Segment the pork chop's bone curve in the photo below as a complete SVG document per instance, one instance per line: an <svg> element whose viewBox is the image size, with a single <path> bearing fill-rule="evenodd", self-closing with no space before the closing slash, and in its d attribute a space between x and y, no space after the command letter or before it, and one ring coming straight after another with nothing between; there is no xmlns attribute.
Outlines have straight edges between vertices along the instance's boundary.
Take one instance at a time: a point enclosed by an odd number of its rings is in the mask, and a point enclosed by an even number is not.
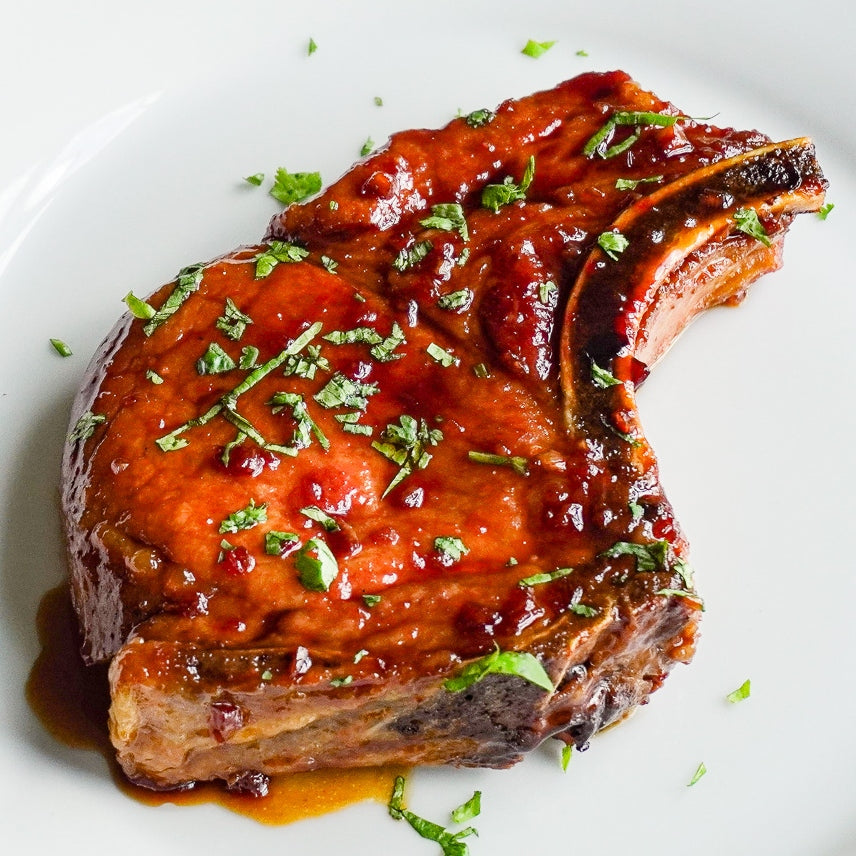
<svg viewBox="0 0 856 856"><path fill-rule="evenodd" d="M807 137L772 144L695 171L636 201L616 218L611 230L627 238L627 248L613 260L597 247L591 252L570 294L561 331L560 365L566 424L571 432L584 437L612 434L606 447L615 446L615 431L632 441L641 456L645 446L635 401L635 387L694 316L705 309L726 302L740 302L750 282L781 266L782 241L792 218L799 213L816 211L823 205L826 182L816 162L814 146ZM738 230L734 214L741 209L754 209L766 231L769 245ZM619 383L601 386L592 382L592 364L610 373Z"/></svg>

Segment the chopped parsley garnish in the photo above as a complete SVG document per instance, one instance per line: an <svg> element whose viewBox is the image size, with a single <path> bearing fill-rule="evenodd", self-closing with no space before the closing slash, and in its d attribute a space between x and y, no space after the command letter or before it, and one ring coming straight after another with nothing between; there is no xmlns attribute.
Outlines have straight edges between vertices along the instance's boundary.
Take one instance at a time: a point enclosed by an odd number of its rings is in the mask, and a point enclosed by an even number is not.
<svg viewBox="0 0 856 856"><path fill-rule="evenodd" d="M644 508L640 503L633 501L628 502L628 507L631 513L631 517L634 522L642 518L644 514Z"/></svg>
<svg viewBox="0 0 856 856"><path fill-rule="evenodd" d="M162 324L172 316L189 297L192 293L198 290L204 274L204 265L196 264L181 269L176 280L176 285L160 309L153 314L143 328L144 333L148 338Z"/></svg>
<svg viewBox="0 0 856 856"><path fill-rule="evenodd" d="M636 570L642 572L655 571L659 568L665 569L665 565L669 546L669 542L665 540L659 540L654 542L646 544L619 541L600 555L612 558L624 555L634 556L636 560Z"/></svg>
<svg viewBox="0 0 856 856"><path fill-rule="evenodd" d="M362 146L360 152L360 156L364 157L370 154L374 148L375 144L372 138L369 136L365 141Z"/></svg>
<svg viewBox="0 0 856 856"><path fill-rule="evenodd" d="M703 761L698 766L690 781L688 783L688 787L695 785L706 773L707 769Z"/></svg>
<svg viewBox="0 0 856 856"><path fill-rule="evenodd" d="M347 407L365 410L368 403L368 396L374 395L380 390L376 384L367 384L352 380L340 373L335 373L327 383L313 398L325 408Z"/></svg>
<svg viewBox="0 0 856 856"><path fill-rule="evenodd" d="M330 365L326 358L320 355L321 345L308 345L305 354L298 354L290 356L285 362L283 373L286 376L296 375L301 378L313 380L317 370L330 371Z"/></svg>
<svg viewBox="0 0 856 856"><path fill-rule="evenodd" d="M461 539L454 536L439 536L434 539L434 549L450 562L456 562L469 552L469 548L467 548Z"/></svg>
<svg viewBox="0 0 856 856"><path fill-rule="evenodd" d="M615 231L609 231L599 235L597 242L603 251L613 260L617 260L619 254L623 253L629 245L627 238L619 232Z"/></svg>
<svg viewBox="0 0 856 856"><path fill-rule="evenodd" d="M344 331L336 330L322 336L324 340L336 345L351 344L365 344L374 345L383 342L383 337L370 327L363 326Z"/></svg>
<svg viewBox="0 0 856 856"><path fill-rule="evenodd" d="M326 592L338 574L338 566L334 556L325 542L319 538L312 538L298 551L295 564L301 582L308 590Z"/></svg>
<svg viewBox="0 0 856 856"><path fill-rule="evenodd" d="M284 167L276 170L274 183L269 192L273 197L286 206L306 199L319 191L322 185L320 172L305 172L289 173Z"/></svg>
<svg viewBox="0 0 856 856"><path fill-rule="evenodd" d="M93 435L97 426L106 422L106 416L102 414L96 414L91 411L87 411L78 419L68 437L68 442L84 441Z"/></svg>
<svg viewBox="0 0 856 856"><path fill-rule="evenodd" d="M50 338L50 343L58 354L63 357L67 357L72 356L72 352L68 345L62 340L55 338Z"/></svg>
<svg viewBox="0 0 856 856"><path fill-rule="evenodd" d="M828 216L835 207L835 203L826 203L816 212L818 218L822 220L826 220Z"/></svg>
<svg viewBox="0 0 856 856"><path fill-rule="evenodd" d="M622 384L622 381L616 378L608 371L600 367L592 359L591 368L591 378L596 387L603 389Z"/></svg>
<svg viewBox="0 0 856 856"><path fill-rule="evenodd" d="M350 675L346 675L346 676L338 678L333 678L330 682L331 686L335 687L339 687L346 686L352 683L354 677Z"/></svg>
<svg viewBox="0 0 856 856"><path fill-rule="evenodd" d="M313 38L310 37L307 48L307 55L310 56L317 50L317 45Z"/></svg>
<svg viewBox="0 0 856 856"><path fill-rule="evenodd" d="M254 346L249 345L242 348L241 355L238 362L238 367L243 370L250 370L256 367L259 354L259 349Z"/></svg>
<svg viewBox="0 0 856 856"><path fill-rule="evenodd" d="M599 614L599 610L597 608L581 603L571 603L568 608L572 613L580 616L589 618L594 617Z"/></svg>
<svg viewBox="0 0 856 856"><path fill-rule="evenodd" d="M528 462L525 457L517 456L508 456L470 450L467 457L472 461L483 464L509 467L520 475L528 475Z"/></svg>
<svg viewBox="0 0 856 856"><path fill-rule="evenodd" d="M378 604L381 601L382 597L381 595L369 594L362 595L362 599L365 604L368 608L371 608Z"/></svg>
<svg viewBox="0 0 856 856"><path fill-rule="evenodd" d="M239 531L253 528L259 524L267 521L267 503L256 504L252 498L245 508L231 513L221 522L218 530L220 534L235 533Z"/></svg>
<svg viewBox="0 0 856 856"><path fill-rule="evenodd" d="M495 113L488 109L480 109L473 111L465 117L466 124L473 128L479 128L492 122L495 117Z"/></svg>
<svg viewBox="0 0 856 856"><path fill-rule="evenodd" d="M750 697L751 689L751 683L750 679L747 679L736 689L726 696L726 700L731 703L737 703Z"/></svg>
<svg viewBox="0 0 856 856"><path fill-rule="evenodd" d="M343 431L347 433L358 435L371 436L373 432L373 426L358 423L362 414L359 410L352 413L334 414L334 418L340 423Z"/></svg>
<svg viewBox="0 0 856 856"><path fill-rule="evenodd" d="M751 208L740 208L734 213L733 218L738 230L756 239L768 247L771 247L771 242L763 225L759 220L757 212Z"/></svg>
<svg viewBox="0 0 856 856"><path fill-rule="evenodd" d="M300 513L311 520L320 524L325 531L329 532L338 531L340 527L337 521L317 506L307 506L300 509Z"/></svg>
<svg viewBox="0 0 856 856"><path fill-rule="evenodd" d="M311 443L313 434L325 452L329 449L330 443L318 425L309 414L304 398L301 394L290 392L276 392L268 402L274 414L278 413L286 407L290 407L294 419L296 423L296 429L291 442L294 449L301 449L308 447Z"/></svg>
<svg viewBox="0 0 856 856"><path fill-rule="evenodd" d="M196 369L199 375L207 375L224 373L235 369L237 365L233 358L229 354L225 352L221 346L216 343L210 343L207 350L196 362Z"/></svg>
<svg viewBox="0 0 856 856"><path fill-rule="evenodd" d="M228 338L234 341L238 341L243 335L247 326L253 323L252 319L247 315L240 311L231 298L227 297L223 314L215 321L215 327L222 332Z"/></svg>
<svg viewBox="0 0 856 856"><path fill-rule="evenodd" d="M273 680L273 674L271 670L267 669L261 673L260 678L263 681L267 682Z"/></svg>
<svg viewBox="0 0 856 856"><path fill-rule="evenodd" d="M322 264L326 271L334 275L338 266L338 262L326 255L321 255L320 260Z"/></svg>
<svg viewBox="0 0 856 856"><path fill-rule="evenodd" d="M486 656L465 666L458 676L445 680L444 687L451 692L458 692L467 688L480 681L490 674L502 674L518 676L549 692L553 691L553 684L540 662L529 652L503 651L497 646L495 650Z"/></svg>
<svg viewBox="0 0 856 856"><path fill-rule="evenodd" d="M294 544L299 541L299 536L294 533L274 530L270 530L265 535L265 554L277 556L281 555L287 547Z"/></svg>
<svg viewBox="0 0 856 856"><path fill-rule="evenodd" d="M403 807L405 780L401 775L395 779L388 806L389 815L396 820L405 819L421 837L439 844L444 856L469 856L469 848L463 839L478 834L474 827L468 827L458 832L451 832L439 824L426 820ZM477 816L480 810L480 795L477 791L466 804L455 811L468 814L467 819Z"/></svg>
<svg viewBox="0 0 856 856"><path fill-rule="evenodd" d="M484 363L480 363L473 366L473 372L478 378L483 379L489 378L491 375L489 368Z"/></svg>
<svg viewBox="0 0 856 856"><path fill-rule="evenodd" d="M424 240L416 242L409 247L402 248L392 263L392 267L399 272L403 272L413 267L421 262L430 252L433 248L432 242L428 240Z"/></svg>
<svg viewBox="0 0 856 856"><path fill-rule="evenodd" d="M260 172L245 177L244 181L253 186L257 187L261 185L264 179L264 173Z"/></svg>
<svg viewBox="0 0 856 856"><path fill-rule="evenodd" d="M379 107L383 106L383 101L382 97L378 96L374 96L374 104Z"/></svg>
<svg viewBox="0 0 856 856"><path fill-rule="evenodd" d="M558 295L558 288L555 282L551 280L546 281L546 282L539 284L539 301L543 304L548 306L552 304L554 295Z"/></svg>
<svg viewBox="0 0 856 856"><path fill-rule="evenodd" d="M432 342L426 348L427 353L437 362L442 366L447 368L459 364L460 360L449 352Z"/></svg>
<svg viewBox="0 0 856 856"><path fill-rule="evenodd" d="M465 288L458 291L452 292L442 296L438 299L437 304L438 308L445 310L465 310L469 308L472 302L474 295L470 289Z"/></svg>
<svg viewBox="0 0 856 856"><path fill-rule="evenodd" d="M540 42L529 39L524 47L520 52L531 58L539 58L545 53L556 43L555 40L551 41L542 41Z"/></svg>
<svg viewBox="0 0 856 856"><path fill-rule="evenodd" d="M522 178L519 184L515 184L511 176L506 176L502 184L489 184L483 190L481 198L481 205L497 214L502 207L517 201L524 200L528 189L535 175L535 163L534 156L530 156Z"/></svg>
<svg viewBox="0 0 856 856"><path fill-rule="evenodd" d="M585 50L584 49L580 49L575 52L575 55L579 57L588 57L589 53Z"/></svg>
<svg viewBox="0 0 856 856"><path fill-rule="evenodd" d="M537 573L519 580L518 585L522 587L526 587L548 583L566 576L573 572L573 568L567 567L562 567L548 573Z"/></svg>
<svg viewBox="0 0 856 856"><path fill-rule="evenodd" d="M664 176L662 175L656 175L638 179L624 179L620 178L615 181L615 188L618 190L634 190L639 184L650 183L657 183L663 180Z"/></svg>
<svg viewBox="0 0 856 856"><path fill-rule="evenodd" d="M436 446L443 438L443 433L438 429L429 429L424 419L417 420L405 414L399 417L399 426L393 423L388 424L381 436L381 440L372 442L371 447L399 466L399 470L382 494L382 499L403 480L418 469L424 469L433 457L426 449L431 446Z"/></svg>
<svg viewBox="0 0 856 856"><path fill-rule="evenodd" d="M370 350L371 356L381 362L390 362L401 358L404 354L395 354L394 351L401 345L406 344L406 340L403 331L397 322L393 322L390 335L374 346Z"/></svg>
<svg viewBox="0 0 856 856"><path fill-rule="evenodd" d="M679 120L685 120L689 117L670 115L653 112L629 112L621 111L613 114L607 121L587 142L583 148L583 154L587 157L592 157L596 154L602 158L607 159L618 155L630 148L640 138L643 128L648 126L669 127L675 124ZM609 147L617 126L634 126L634 132L623 141L613 146Z"/></svg>
<svg viewBox="0 0 856 856"><path fill-rule="evenodd" d="M431 206L431 217L420 220L420 224L425 228L433 228L449 232L458 232L464 242L468 241L469 237L468 228L463 209L459 203L444 203Z"/></svg>
<svg viewBox="0 0 856 856"><path fill-rule="evenodd" d="M572 756L573 744L568 743L563 745L561 753L560 765L563 772L567 771Z"/></svg>
<svg viewBox="0 0 856 856"><path fill-rule="evenodd" d="M364 657L368 655L369 652L365 649L360 649L355 655L353 660L354 664L359 663Z"/></svg>
<svg viewBox="0 0 856 856"><path fill-rule="evenodd" d="M163 384L164 380L158 373L150 369L146 371L146 377L152 384L157 385Z"/></svg>
<svg viewBox="0 0 856 856"><path fill-rule="evenodd" d="M134 317L143 320L147 320L151 318L156 314L156 310L147 302L135 296L132 291L127 293L123 300Z"/></svg>
<svg viewBox="0 0 856 856"><path fill-rule="evenodd" d="M253 260L256 264L255 279L267 278L279 263L294 263L302 261L309 255L309 251L297 245L281 241L271 241L267 250L255 256Z"/></svg>
<svg viewBox="0 0 856 856"><path fill-rule="evenodd" d="M476 790L473 794L471 798L456 808L451 813L451 818L452 822L458 824L467 822L480 815L480 811L481 791Z"/></svg>

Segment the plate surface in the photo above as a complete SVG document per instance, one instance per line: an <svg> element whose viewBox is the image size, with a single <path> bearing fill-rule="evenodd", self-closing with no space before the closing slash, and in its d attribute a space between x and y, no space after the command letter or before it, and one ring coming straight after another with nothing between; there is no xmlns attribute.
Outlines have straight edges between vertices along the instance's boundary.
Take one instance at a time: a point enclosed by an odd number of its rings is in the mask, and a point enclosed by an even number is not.
<svg viewBox="0 0 856 856"><path fill-rule="evenodd" d="M268 828L214 806L146 808L117 791L99 755L58 745L46 734L24 701L23 685L38 653L34 618L40 599L65 574L56 489L68 410L90 355L121 312L124 293L146 294L184 265L258 239L278 204L241 177L259 171L318 169L330 183L356 159L367 136L379 142L396 129L444 124L452 115L546 88L587 69L621 68L695 116L717 114L716 124L760 128L775 138L813 135L836 208L825 222L805 216L791 230L784 269L757 284L742 307L702 317L656 370L639 398L644 423L660 459L663 480L692 545L698 585L708 605L694 665L676 670L648 706L625 724L601 736L562 773L552 742L509 771L417 770L411 777L408 802L415 811L438 821L477 788L484 791L472 856L548 852L834 855L856 854L856 730L853 726L856 580L850 543L856 461L853 451L856 295L848 256L856 229L856 107L850 65L853 6L828 0L745 3L732 13L675 0L586 4L555 0L406 3L397 2L207 3L17 4L0 34L3 128L0 138L0 296L3 308L0 372L0 709L0 795L10 839L42 854L85 843L89 854L141 854L224 853L267 846L283 852L370 854L440 852L373 802L286 827ZM527 38L557 41L539 60L520 55ZM724 698L750 677L752 698L734 706ZM75 356L63 360L49 347L49 336L69 342ZM686 785L702 760L709 773L690 789Z"/></svg>

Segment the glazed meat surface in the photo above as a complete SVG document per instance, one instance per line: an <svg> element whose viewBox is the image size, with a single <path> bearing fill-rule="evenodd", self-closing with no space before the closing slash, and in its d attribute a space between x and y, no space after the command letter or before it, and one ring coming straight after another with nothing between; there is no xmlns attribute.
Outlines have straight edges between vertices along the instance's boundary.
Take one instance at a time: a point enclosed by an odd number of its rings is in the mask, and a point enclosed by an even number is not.
<svg viewBox="0 0 856 856"><path fill-rule="evenodd" d="M73 593L89 662L111 659L111 736L128 777L152 787L171 788L210 778L253 788L268 774L320 767L407 763L507 766L551 734L584 747L592 734L646 700L673 666L692 657L701 607L687 565L687 545L663 491L635 406L634 390L685 323L706 307L740 300L750 282L781 263L782 240L794 214L821 206L825 183L807 139L772 144L764 135L697 123L618 73L583 75L552 90L454 120L442 130L402 132L318 196L275 217L262 243L186 269L148 299L155 317L124 316L96 355L75 405L63 468L63 502Z"/></svg>

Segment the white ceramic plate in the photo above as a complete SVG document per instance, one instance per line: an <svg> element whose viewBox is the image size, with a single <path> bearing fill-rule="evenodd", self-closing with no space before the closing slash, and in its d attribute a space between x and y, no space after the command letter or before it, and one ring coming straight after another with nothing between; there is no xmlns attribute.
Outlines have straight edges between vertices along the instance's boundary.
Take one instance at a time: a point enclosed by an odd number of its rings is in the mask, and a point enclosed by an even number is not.
<svg viewBox="0 0 856 856"><path fill-rule="evenodd" d="M697 579L707 603L703 637L694 665L676 670L649 706L624 725L600 737L561 774L556 745L547 745L510 771L419 770L412 775L411 808L437 821L478 787L485 795L472 856L525 853L754 854L833 856L856 853L855 580L852 544L854 467L854 294L851 259L856 231L856 113L849 56L855 14L845 0L697 6L683 0L574 2L325 2L299 3L163 2L107 4L44 1L7 10L0 38L0 293L2 316L0 376L0 687L0 793L5 841L34 853L149 854L267 852L354 854L440 852L373 802L287 827L267 828L213 806L145 808L117 791L100 756L59 746L45 733L23 700L23 684L38 652L33 619L40 598L64 573L57 509L58 467L69 405L90 355L122 310L125 292L146 293L184 265L258 238L277 204L240 180L255 171L319 169L330 182L350 165L368 135L379 142L397 128L441 125L460 108L470 110L552 85L585 69L622 68L693 115L718 114L717 123L761 128L776 138L814 135L836 207L826 222L806 216L791 231L784 270L758 284L740 310L712 312L685 335L645 386L640 404L667 488L692 543ZM527 38L558 42L538 61L519 54ZM749 677L752 698L732 706L723 697ZM49 349L48 337L64 338L75 354L64 361ZM701 760L709 771L692 789L686 785ZM310 36L319 50L306 56Z"/></svg>

